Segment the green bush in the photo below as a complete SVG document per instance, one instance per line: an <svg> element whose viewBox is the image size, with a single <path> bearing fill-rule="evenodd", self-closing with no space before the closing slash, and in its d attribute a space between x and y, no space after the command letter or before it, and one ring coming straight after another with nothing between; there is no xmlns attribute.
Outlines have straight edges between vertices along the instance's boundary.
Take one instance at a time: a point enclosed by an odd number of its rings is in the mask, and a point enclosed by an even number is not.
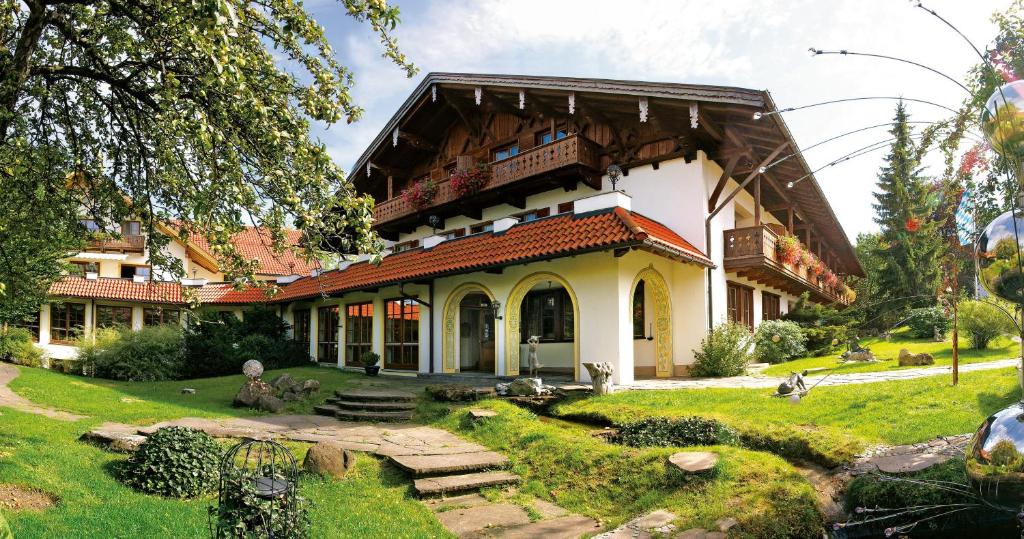
<svg viewBox="0 0 1024 539"><path fill-rule="evenodd" d="M294 504L286 504L284 498L267 499L258 495L254 482L248 477L238 474L225 477L225 495L217 507L210 507L210 513L218 519L214 536L218 539L230 539L268 537L287 539L304 539L311 536L311 521L308 510L309 502L301 496L296 495Z"/></svg>
<svg viewBox="0 0 1024 539"><path fill-rule="evenodd" d="M129 486L145 493L177 498L191 498L208 493L217 486L221 449L214 439L202 431L184 427L164 427L153 433L123 465L120 476L122 481Z"/></svg>
<svg viewBox="0 0 1024 539"><path fill-rule="evenodd" d="M620 425L617 439L619 443L635 447L680 447L700 445L733 444L737 438L735 432L718 421L713 419L692 416L680 418L651 417Z"/></svg>
<svg viewBox="0 0 1024 539"><path fill-rule="evenodd" d="M937 488L927 484L914 483L907 481L890 481L873 474L866 474L854 478L848 485L844 502L848 511L852 512L858 507L909 507L913 506L958 503L965 503L964 496L950 490ZM960 484L966 484L967 480L963 458L954 458L944 463L933 466L925 470L908 474L906 478L922 481L943 481Z"/></svg>
<svg viewBox="0 0 1024 539"><path fill-rule="evenodd" d="M909 334L915 338L933 338L937 328L942 336L947 332L950 326L950 320L946 315L943 309L936 307L913 309L910 313L905 323L909 329Z"/></svg>
<svg viewBox="0 0 1024 539"><path fill-rule="evenodd" d="M754 338L755 344L754 355L759 361L771 363L780 363L804 355L807 351L805 345L807 338L801 329L795 322L780 320L763 321L755 332Z"/></svg>
<svg viewBox="0 0 1024 539"><path fill-rule="evenodd" d="M0 330L0 360L6 361L25 366L38 367L42 358L43 352L33 343L32 334L25 328L8 327L5 331Z"/></svg>
<svg viewBox="0 0 1024 539"><path fill-rule="evenodd" d="M731 322L727 322L717 326L708 333L702 341L700 350L694 350L695 362L691 370L691 375L699 377L718 377L735 376L743 373L749 359L753 336L746 326Z"/></svg>
<svg viewBox="0 0 1024 539"><path fill-rule="evenodd" d="M845 326L822 326L818 327L806 327L802 328L806 339L806 347L810 355L817 356L823 356L829 354L838 350L845 346L848 340L848 328Z"/></svg>
<svg viewBox="0 0 1024 539"><path fill-rule="evenodd" d="M1012 332L1014 328L1014 323L1008 316L997 307L987 302L975 300L962 301L958 306L958 329L970 342L972 348L980 350L987 348L990 341L999 336Z"/></svg>
<svg viewBox="0 0 1024 539"><path fill-rule="evenodd" d="M289 326L271 309L261 307L245 313L243 322L232 316L221 316L217 313L204 313L191 317L185 333L185 378L198 378L240 373L242 364L251 359L258 359L267 370L309 365L308 342L296 341L288 337Z"/></svg>
<svg viewBox="0 0 1024 539"><path fill-rule="evenodd" d="M118 380L137 381L155 381L179 379L183 377L184 367L184 345L181 329L173 325L148 326L138 331L126 329L118 330L116 338L107 333L103 333L102 341L94 346L87 346L78 358L86 360L85 365L91 365L98 377Z"/></svg>

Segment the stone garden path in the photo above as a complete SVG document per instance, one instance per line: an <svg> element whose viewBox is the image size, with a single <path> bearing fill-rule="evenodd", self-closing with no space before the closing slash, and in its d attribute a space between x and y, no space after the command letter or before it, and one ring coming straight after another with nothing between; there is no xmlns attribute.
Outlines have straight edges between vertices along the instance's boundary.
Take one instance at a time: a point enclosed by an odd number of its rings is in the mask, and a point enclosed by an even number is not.
<svg viewBox="0 0 1024 539"><path fill-rule="evenodd" d="M685 389L722 388L776 388L787 377L774 377L745 375L725 378L694 378L637 380L632 383L617 386L621 389L634 390L662 390ZM828 375L811 375L804 378L809 388L817 383L819 387L889 381L904 380L951 373L951 367L947 366L902 369L889 371L853 373L839 373ZM961 365L959 369L959 373L1007 368L1017 366L1021 362L1017 357L999 360Z"/></svg>
<svg viewBox="0 0 1024 539"><path fill-rule="evenodd" d="M16 378L20 373L16 366L5 363L0 363L0 407L5 407L24 412L47 416L49 418L67 421L76 421L87 417L57 410L48 407L36 405L27 399L13 392L8 386L9 382Z"/></svg>

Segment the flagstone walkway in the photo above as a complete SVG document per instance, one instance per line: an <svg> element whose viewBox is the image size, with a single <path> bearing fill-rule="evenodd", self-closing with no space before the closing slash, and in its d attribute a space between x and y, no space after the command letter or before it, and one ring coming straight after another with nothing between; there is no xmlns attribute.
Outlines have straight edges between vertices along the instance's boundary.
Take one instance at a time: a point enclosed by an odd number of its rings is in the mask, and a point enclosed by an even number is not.
<svg viewBox="0 0 1024 539"><path fill-rule="evenodd" d="M0 363L0 406L14 409L19 411L41 415L54 419L69 421L76 421L87 417L57 410L48 407L37 405L25 398L15 393L8 387L9 383L19 375L19 371L16 366L5 363Z"/></svg>
<svg viewBox="0 0 1024 539"><path fill-rule="evenodd" d="M632 390L664 390L687 389L722 388L776 388L787 377L774 377L745 375L725 378L693 378L637 380L632 383L618 386L619 389ZM947 374L951 374L951 366L939 366L902 369L897 370L854 373L841 373L805 377L808 388L818 383L819 387L912 379ZM961 365L959 369L959 373L1007 368L1017 366L1021 362L1017 357L999 360Z"/></svg>

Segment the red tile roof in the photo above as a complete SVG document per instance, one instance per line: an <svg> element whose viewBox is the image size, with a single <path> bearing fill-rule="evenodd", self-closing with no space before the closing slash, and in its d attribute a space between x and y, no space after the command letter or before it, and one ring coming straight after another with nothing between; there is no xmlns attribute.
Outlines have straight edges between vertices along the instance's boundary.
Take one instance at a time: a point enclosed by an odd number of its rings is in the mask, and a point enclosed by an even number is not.
<svg viewBox="0 0 1024 539"><path fill-rule="evenodd" d="M176 304L184 304L188 302L184 292L187 288L176 282L153 282L137 283L130 279L110 278L87 279L76 276L66 276L51 286L49 294L55 297L82 298L145 303ZM222 305L240 305L264 302L271 298L276 289L272 284L267 287L248 287L238 291L231 283L214 283L194 288L201 304Z"/></svg>
<svg viewBox="0 0 1024 539"><path fill-rule="evenodd" d="M516 225L503 232L478 234L443 242L432 248L408 250L385 257L379 266L364 262L353 264L341 270L328 271L317 277L302 278L286 286L273 301L285 301L374 287L422 278L477 271L482 269L620 247L633 247L650 250L710 268L714 264L689 242L659 223L621 208L615 208L581 215L564 214Z"/></svg>
<svg viewBox="0 0 1024 539"><path fill-rule="evenodd" d="M283 252L277 254L273 249L268 229L261 227L248 226L244 230L233 235L232 242L238 250L246 259L259 261L259 267L256 273L263 275L309 275L313 269L318 268L316 261L308 262L299 255L297 246L302 242L301 231L286 229L282 231L286 238L286 246ZM188 242L208 252L212 252L209 242L200 234L192 232L187 238Z"/></svg>

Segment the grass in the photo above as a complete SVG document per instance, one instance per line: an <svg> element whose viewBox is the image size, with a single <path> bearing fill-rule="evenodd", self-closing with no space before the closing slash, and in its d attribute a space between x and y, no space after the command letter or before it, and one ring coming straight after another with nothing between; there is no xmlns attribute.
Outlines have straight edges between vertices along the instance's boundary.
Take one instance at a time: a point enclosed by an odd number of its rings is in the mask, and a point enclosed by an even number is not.
<svg viewBox="0 0 1024 539"><path fill-rule="evenodd" d="M568 510L597 518L611 528L634 516L663 507L679 516L676 524L682 529L713 526L714 521L725 516L735 517L739 523L733 531L736 537L820 537L821 520L813 488L793 467L775 455L726 446L710 447L722 457L712 476L698 478L684 476L667 464L667 457L679 448L631 448L607 443L597 439L585 428L569 422L540 418L505 401L489 400L474 405L497 410L498 416L477 424L468 421L465 414L458 412L447 414L441 406L436 407L433 424L450 430L509 456L513 463L513 471L522 476L524 481L522 492L554 502Z"/></svg>
<svg viewBox="0 0 1024 539"><path fill-rule="evenodd" d="M952 365L952 343L950 338L943 342L936 342L931 339L913 339L906 335L906 330L902 329L893 333L890 341L878 338L862 339L861 345L870 348L873 354L882 361L877 363L850 363L840 364L838 354L814 357L805 357L774 365L765 370L763 374L770 376L784 376L807 369L828 369L832 372L846 373L897 370L911 367L900 367L896 360L901 349L905 348L912 353L928 353L934 357L936 366ZM1008 337L1003 336L993 340L987 349L981 350L970 348L967 340L961 338L959 344L959 361L960 365L1015 357L1019 357L1020 345Z"/></svg>
<svg viewBox="0 0 1024 539"><path fill-rule="evenodd" d="M4 512L16 537L62 538L67 537L198 537L207 535L207 508L217 502L211 497L194 500L175 500L140 494L118 483L110 473L117 461L126 458L77 441L80 435L105 420L143 424L186 416L213 417L254 415L259 412L231 407L231 401L244 377L234 376L179 382L131 383L74 377L40 369L20 368L21 374L12 384L16 392L41 404L91 416L78 422L66 422L0 408L0 481L36 487L59 496L59 504L43 512ZM451 537L429 511L413 497L405 474L373 457L358 453L355 467L342 482L303 474L300 493L312 502L313 537L384 537L417 538ZM333 390L355 384L360 377L335 370L311 367L285 370L295 377L314 377L322 382L321 401ZM300 463L309 445L287 444ZM290 403L291 412L306 413L314 403ZM196 395L181 395L181 387L195 387ZM264 378L269 379L278 373L269 371Z"/></svg>
<svg viewBox="0 0 1024 539"><path fill-rule="evenodd" d="M941 435L953 435L974 431L983 418L1019 398L1020 393L1014 369L962 373L959 386L953 387L948 376L932 376L909 380L816 388L798 404L771 395L772 391L765 389L718 389L624 392L581 400L556 407L555 413L565 416L586 417L612 423L620 423L650 416L678 417L696 415L716 418L750 436L787 439L799 450L805 445L813 459L823 464L848 461L866 445L875 443L904 444L920 442Z"/></svg>

